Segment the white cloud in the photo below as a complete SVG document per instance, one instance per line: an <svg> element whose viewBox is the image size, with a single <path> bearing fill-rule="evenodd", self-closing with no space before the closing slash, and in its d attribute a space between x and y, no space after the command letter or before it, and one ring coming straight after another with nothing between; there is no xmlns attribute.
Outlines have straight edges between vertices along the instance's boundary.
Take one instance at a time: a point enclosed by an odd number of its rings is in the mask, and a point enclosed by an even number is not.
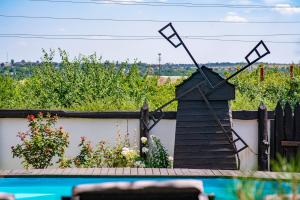
<svg viewBox="0 0 300 200"><path fill-rule="evenodd" d="M126 3L131 2L135 3L136 2L143 2L143 0L118 0L118 2L125 2Z"/></svg>
<svg viewBox="0 0 300 200"><path fill-rule="evenodd" d="M117 2L141 2L144 0L117 0ZM107 1L110 2L115 2L113 1Z"/></svg>
<svg viewBox="0 0 300 200"><path fill-rule="evenodd" d="M274 10L282 14L296 14L300 13L300 7L294 7L289 4L276 4L276 8L274 8Z"/></svg>
<svg viewBox="0 0 300 200"><path fill-rule="evenodd" d="M283 3L290 3L290 1L288 0L264 0L264 3L271 5Z"/></svg>
<svg viewBox="0 0 300 200"><path fill-rule="evenodd" d="M130 4L139 2L143 2L143 0L119 0L115 1L111 0L106 0L108 1L103 1L109 4L114 4L112 3L116 2L124 4Z"/></svg>
<svg viewBox="0 0 300 200"><path fill-rule="evenodd" d="M233 12L228 12L227 15L221 20L228 22L247 22L248 20L244 17L238 15L237 13Z"/></svg>
<svg viewBox="0 0 300 200"><path fill-rule="evenodd" d="M250 0L232 0L231 3L231 4L240 5L247 5L252 4L252 1Z"/></svg>

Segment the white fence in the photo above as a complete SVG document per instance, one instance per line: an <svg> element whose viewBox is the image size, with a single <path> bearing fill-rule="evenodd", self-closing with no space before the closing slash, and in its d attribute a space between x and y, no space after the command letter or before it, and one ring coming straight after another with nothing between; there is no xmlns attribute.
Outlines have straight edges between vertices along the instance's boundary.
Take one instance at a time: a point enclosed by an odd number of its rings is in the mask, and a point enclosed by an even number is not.
<svg viewBox="0 0 300 200"><path fill-rule="evenodd" d="M73 156L77 154L79 149L77 146L79 143L81 136L84 136L91 140L94 146L99 140L105 140L111 144L114 144L118 133L124 134L129 132L131 144L138 144L139 140L139 119L132 119L132 117L127 119L123 117L121 118L77 118L65 118L61 117L56 126L63 126L66 131L70 133L70 144L67 152L67 156ZM13 118L0 118L0 169L13 169L22 168L21 161L16 158L12 158L11 150L11 146L13 146L20 142L16 136L19 131L24 131L28 130L26 118ZM241 169L244 170L256 169L257 167L258 130L257 121L256 119L245 120L237 119L233 119L233 127L241 137L245 140L249 147L240 153L241 165ZM163 119L158 125L151 130L151 134L157 135L168 150L171 156L173 156L174 148L176 119Z"/></svg>

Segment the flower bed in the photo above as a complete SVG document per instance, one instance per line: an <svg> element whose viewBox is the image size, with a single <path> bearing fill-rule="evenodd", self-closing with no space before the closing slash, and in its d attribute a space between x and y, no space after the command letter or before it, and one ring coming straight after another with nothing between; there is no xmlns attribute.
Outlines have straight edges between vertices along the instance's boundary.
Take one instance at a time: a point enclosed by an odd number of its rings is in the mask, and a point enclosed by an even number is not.
<svg viewBox="0 0 300 200"><path fill-rule="evenodd" d="M140 152L136 143L132 147L129 142L129 134L123 135L119 133L115 145L111 145L104 141L99 141L94 147L92 144L86 137L81 137L78 147L79 151L78 155L71 157L66 157L65 153L69 145L69 134L62 127L56 128L57 116L46 115L40 113L36 116L30 114L27 118L29 130L25 132L19 132L17 136L21 141L21 143L11 147L13 156L22 159L22 163L25 168L46 168L58 163L58 167L62 168L71 167L85 168L96 167L141 167L164 168L171 167L173 159L169 155L166 149L162 144L159 138L153 135L148 138L144 137L141 138L142 152Z"/></svg>

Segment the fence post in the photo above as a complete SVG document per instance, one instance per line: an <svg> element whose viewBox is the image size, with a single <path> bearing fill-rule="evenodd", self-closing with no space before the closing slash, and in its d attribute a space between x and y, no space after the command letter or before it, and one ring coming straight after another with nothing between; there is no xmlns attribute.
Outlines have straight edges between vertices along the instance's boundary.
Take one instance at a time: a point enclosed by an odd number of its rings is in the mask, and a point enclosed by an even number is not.
<svg viewBox="0 0 300 200"><path fill-rule="evenodd" d="M139 142L140 146L140 156L144 158L145 158L146 154L142 152L143 145L144 146L141 141L141 138L144 137L148 138L149 134L148 128L149 126L149 108L147 102L145 101L141 109L140 114L140 138Z"/></svg>
<svg viewBox="0 0 300 200"><path fill-rule="evenodd" d="M258 153L258 169L262 171L267 171L268 169L269 164L268 161L268 151L269 147L268 136L268 115L266 106L262 103L261 103L258 109Z"/></svg>
<svg viewBox="0 0 300 200"><path fill-rule="evenodd" d="M260 80L261 82L264 81L265 74L264 70L264 66L262 63L260 66L259 64L260 76Z"/></svg>
<svg viewBox="0 0 300 200"><path fill-rule="evenodd" d="M290 66L290 77L292 81L294 78L294 66L292 63Z"/></svg>
<svg viewBox="0 0 300 200"><path fill-rule="evenodd" d="M300 141L300 107L298 101L297 103L294 110L294 124L295 128L294 133L294 138L296 141Z"/></svg>

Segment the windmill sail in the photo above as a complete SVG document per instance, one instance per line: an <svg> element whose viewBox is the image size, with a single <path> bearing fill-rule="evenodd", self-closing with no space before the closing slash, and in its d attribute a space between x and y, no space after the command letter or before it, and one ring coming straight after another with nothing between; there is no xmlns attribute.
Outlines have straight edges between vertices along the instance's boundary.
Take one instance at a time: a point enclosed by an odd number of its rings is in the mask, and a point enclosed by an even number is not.
<svg viewBox="0 0 300 200"><path fill-rule="evenodd" d="M166 40L170 42L172 46L176 48L183 44L183 41L182 40L174 28L172 24L173 23L170 23L168 24L159 30L159 32ZM168 35L165 33L168 32ZM175 42L176 40L176 44Z"/></svg>
<svg viewBox="0 0 300 200"><path fill-rule="evenodd" d="M164 38L172 44L172 46L176 48L182 45L194 63L198 70L209 86L210 88L214 88L210 81L204 73L203 71L198 64L191 53L190 52L177 32L173 26L172 23L170 23L168 24L158 31ZM168 32L168 34L164 33L167 32Z"/></svg>
<svg viewBox="0 0 300 200"><path fill-rule="evenodd" d="M262 40L247 54L247 56L245 58L249 66L250 65L251 65L259 60L271 52L269 50ZM250 60L248 59L253 58Z"/></svg>

